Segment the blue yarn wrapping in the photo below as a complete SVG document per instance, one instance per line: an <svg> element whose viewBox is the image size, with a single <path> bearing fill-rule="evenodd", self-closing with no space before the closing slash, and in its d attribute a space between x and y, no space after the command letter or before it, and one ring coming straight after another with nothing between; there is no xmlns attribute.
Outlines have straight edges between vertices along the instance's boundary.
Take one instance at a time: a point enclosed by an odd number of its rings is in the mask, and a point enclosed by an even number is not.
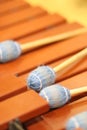
<svg viewBox="0 0 87 130"><path fill-rule="evenodd" d="M60 86L62 85L56 84L45 88L40 91L39 95L45 99L46 99L51 109L52 108L57 108L62 106L68 102L69 102L71 98L70 93L70 92L67 88Z"/></svg>
<svg viewBox="0 0 87 130"><path fill-rule="evenodd" d="M0 62L3 63L13 60L20 56L22 51L21 52L21 47L20 46L17 42L10 40L6 40L8 41L1 42L0 45Z"/></svg>
<svg viewBox="0 0 87 130"><path fill-rule="evenodd" d="M83 112L73 117L71 117L67 123L66 128L66 130L75 130L77 128L82 128L83 130L87 130L87 111L85 112Z"/></svg>
<svg viewBox="0 0 87 130"><path fill-rule="evenodd" d="M27 86L35 90L35 91L39 91L43 88L53 84L55 82L56 76L56 75L53 69L48 66L39 66L39 67L32 71L29 75L27 79Z"/></svg>

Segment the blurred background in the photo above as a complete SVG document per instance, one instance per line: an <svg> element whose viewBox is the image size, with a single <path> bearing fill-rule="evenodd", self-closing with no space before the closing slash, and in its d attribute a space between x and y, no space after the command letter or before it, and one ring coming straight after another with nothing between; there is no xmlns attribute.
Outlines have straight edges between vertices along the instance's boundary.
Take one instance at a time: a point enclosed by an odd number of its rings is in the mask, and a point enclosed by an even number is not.
<svg viewBox="0 0 87 130"><path fill-rule="evenodd" d="M83 25L87 26L87 0L24 0L32 4L33 5L39 5L50 12L51 13L55 13L53 12L57 13L57 12L66 18L68 22L76 22L74 21L81 23Z"/></svg>

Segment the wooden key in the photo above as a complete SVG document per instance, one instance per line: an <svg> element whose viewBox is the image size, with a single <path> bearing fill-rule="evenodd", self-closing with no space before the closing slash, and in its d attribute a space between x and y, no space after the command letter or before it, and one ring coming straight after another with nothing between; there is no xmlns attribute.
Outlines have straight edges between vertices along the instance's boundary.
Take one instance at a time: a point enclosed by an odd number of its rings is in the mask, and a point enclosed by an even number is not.
<svg viewBox="0 0 87 130"><path fill-rule="evenodd" d="M22 0L21 1L20 3L20 0L14 0L12 1L13 0L6 2L4 4L4 1L1 5L0 3L0 15L4 15L13 10L15 10L21 7L26 6L24 7L28 6L29 8L29 4L28 4Z"/></svg>
<svg viewBox="0 0 87 130"><path fill-rule="evenodd" d="M18 22L22 22L27 20L31 21L30 20L37 17L41 15L43 15L47 12L43 10L39 7L29 7L31 8L27 7L26 8L18 10L14 12L8 14L0 18L1 24L0 23L0 28L3 29L8 28L10 26L14 26L14 24L18 24Z"/></svg>
<svg viewBox="0 0 87 130"><path fill-rule="evenodd" d="M9 121L10 121L16 118L19 118L21 122L23 122L32 118L48 111L49 109L48 103L43 99L35 92L32 90L25 92L21 94L8 99L0 103L0 114L1 112L0 121L0 129L4 130L5 129L9 126L8 125Z"/></svg>
<svg viewBox="0 0 87 130"><path fill-rule="evenodd" d="M4 100L10 97L18 94L23 92L27 91L27 89L26 85L25 80L22 80L13 75L7 75L9 76L4 76L0 77L1 83L2 88L1 86L0 89L0 101Z"/></svg>
<svg viewBox="0 0 87 130"><path fill-rule="evenodd" d="M27 20L22 23L18 23L18 24L11 27L7 28L3 30L1 30L0 35L1 35L0 40L1 41L9 39L16 39L26 35L29 35L33 33L38 32L41 30L46 29L48 27L55 26L53 25L59 24L65 22L65 19L62 17L56 14L50 15L48 15L48 14L44 16L39 18L33 19L30 21ZM42 24L37 24L40 23Z"/></svg>

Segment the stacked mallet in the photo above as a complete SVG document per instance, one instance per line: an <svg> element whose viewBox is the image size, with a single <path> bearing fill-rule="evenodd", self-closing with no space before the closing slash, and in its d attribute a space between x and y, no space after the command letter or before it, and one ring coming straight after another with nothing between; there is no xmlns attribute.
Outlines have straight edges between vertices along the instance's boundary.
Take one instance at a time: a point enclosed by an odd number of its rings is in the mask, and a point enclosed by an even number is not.
<svg viewBox="0 0 87 130"><path fill-rule="evenodd" d="M87 93L87 86L83 86L83 87L70 90L65 87L61 86L63 85L56 84L55 85L49 86L45 88L40 91L39 95L45 99L48 103L51 109L52 108L56 108L61 107L67 103L73 98L77 96L81 96L81 94Z"/></svg>
<svg viewBox="0 0 87 130"><path fill-rule="evenodd" d="M66 39L72 37L73 37L82 33L83 33L87 32L87 29L85 28L80 28L82 29L78 29L74 31L72 31L58 35L53 36L49 37L39 40L28 43L22 44L18 44L20 43L10 40L4 41L0 43L0 62L3 63L13 60L17 58L23 53L25 53L32 50L40 47L43 46L50 44L52 44L54 42Z"/></svg>
<svg viewBox="0 0 87 130"><path fill-rule="evenodd" d="M67 121L66 130L76 130L80 128L83 130L87 130L87 111L80 113L70 118L68 122Z"/></svg>
<svg viewBox="0 0 87 130"><path fill-rule="evenodd" d="M70 58L59 65L53 68L52 68L48 66L40 66L34 70L30 73L27 79L27 86L35 90L35 91L39 91L45 87L52 85L54 82L55 84L55 82L57 78L57 74L59 78L59 76L60 76L71 68L76 64L82 59L87 56L87 48L84 49Z"/></svg>

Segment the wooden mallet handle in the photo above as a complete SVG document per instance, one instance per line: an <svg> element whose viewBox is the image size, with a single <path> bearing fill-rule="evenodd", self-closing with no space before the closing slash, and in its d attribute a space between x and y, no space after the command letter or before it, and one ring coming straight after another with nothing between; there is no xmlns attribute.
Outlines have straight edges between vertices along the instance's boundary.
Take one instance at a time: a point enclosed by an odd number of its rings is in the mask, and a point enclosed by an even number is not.
<svg viewBox="0 0 87 130"><path fill-rule="evenodd" d="M68 38L73 37L80 34L87 32L87 28L82 28L72 31L67 32L53 36L52 36L45 38L35 41L27 43L21 45L22 53L24 53L32 50L40 47L43 46L51 44L54 42L64 40Z"/></svg>
<svg viewBox="0 0 87 130"><path fill-rule="evenodd" d="M58 73L58 77L59 76L66 72L66 70L71 68L81 60L85 57L87 56L87 48L84 49L70 58L59 65L53 68L56 73Z"/></svg>
<svg viewBox="0 0 87 130"><path fill-rule="evenodd" d="M83 86L83 87L70 90L71 98L78 96L82 94L87 93L87 86Z"/></svg>

